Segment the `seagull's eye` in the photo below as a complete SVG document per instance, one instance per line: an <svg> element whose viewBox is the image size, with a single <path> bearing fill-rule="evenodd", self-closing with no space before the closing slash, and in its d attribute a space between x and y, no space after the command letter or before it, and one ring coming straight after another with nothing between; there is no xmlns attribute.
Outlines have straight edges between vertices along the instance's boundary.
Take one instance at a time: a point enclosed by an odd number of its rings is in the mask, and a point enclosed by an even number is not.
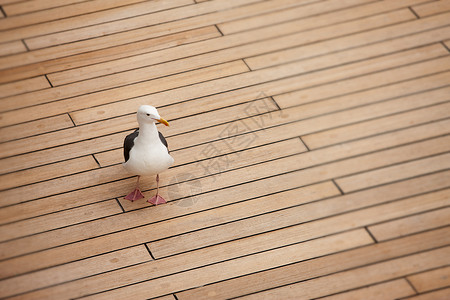
<svg viewBox="0 0 450 300"><path fill-rule="evenodd" d="M146 115L149 116L151 115L147 113Z"/></svg>

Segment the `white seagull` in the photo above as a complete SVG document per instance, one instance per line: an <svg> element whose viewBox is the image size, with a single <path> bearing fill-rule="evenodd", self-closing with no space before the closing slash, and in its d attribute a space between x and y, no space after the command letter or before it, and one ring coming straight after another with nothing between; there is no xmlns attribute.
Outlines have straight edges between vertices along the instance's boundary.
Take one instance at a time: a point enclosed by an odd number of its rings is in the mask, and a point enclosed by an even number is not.
<svg viewBox="0 0 450 300"><path fill-rule="evenodd" d="M141 175L156 175L157 189L156 195L147 201L155 205L166 203L165 199L159 195L159 174L167 169L173 164L174 160L169 153L167 141L161 133L157 130L155 122L161 123L169 127L169 125L167 121L160 117L156 108L149 105L141 105L137 112L137 118L139 125L139 129L125 137L124 144L124 153L125 163L123 163L124 168L130 173L137 176L136 188L124 198L131 201L144 198L144 196L139 188L139 180Z"/></svg>

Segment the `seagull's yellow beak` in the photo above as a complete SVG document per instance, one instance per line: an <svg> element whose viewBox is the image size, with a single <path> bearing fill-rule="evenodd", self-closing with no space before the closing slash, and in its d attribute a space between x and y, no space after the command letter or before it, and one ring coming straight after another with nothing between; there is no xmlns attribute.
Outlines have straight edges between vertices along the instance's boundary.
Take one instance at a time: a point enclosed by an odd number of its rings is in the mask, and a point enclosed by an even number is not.
<svg viewBox="0 0 450 300"><path fill-rule="evenodd" d="M169 124L165 119L161 118L157 120L158 122L164 124L165 126L169 126Z"/></svg>

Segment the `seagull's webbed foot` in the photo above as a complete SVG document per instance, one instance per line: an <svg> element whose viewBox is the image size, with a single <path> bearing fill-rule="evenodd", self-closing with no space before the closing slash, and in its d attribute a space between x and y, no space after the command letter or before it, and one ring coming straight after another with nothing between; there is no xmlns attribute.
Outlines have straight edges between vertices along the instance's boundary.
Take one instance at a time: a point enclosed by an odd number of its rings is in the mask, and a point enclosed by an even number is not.
<svg viewBox="0 0 450 300"><path fill-rule="evenodd" d="M147 201L147 202L151 203L155 205L162 204L166 203L166 201L163 197L159 195L156 195L154 196Z"/></svg>
<svg viewBox="0 0 450 300"><path fill-rule="evenodd" d="M123 198L129 200L133 202L133 201L138 200L144 198L144 196L139 188L136 188L136 189L126 196Z"/></svg>

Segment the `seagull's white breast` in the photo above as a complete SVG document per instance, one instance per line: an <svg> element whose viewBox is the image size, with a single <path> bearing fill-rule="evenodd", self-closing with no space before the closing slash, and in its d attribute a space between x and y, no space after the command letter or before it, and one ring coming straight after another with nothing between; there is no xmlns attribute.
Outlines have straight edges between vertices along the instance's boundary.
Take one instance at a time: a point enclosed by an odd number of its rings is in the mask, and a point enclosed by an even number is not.
<svg viewBox="0 0 450 300"><path fill-rule="evenodd" d="M144 141L140 140L138 136L135 140L135 143L129 154L130 154L129 160L124 164L125 169L129 172L135 175L155 175L160 173L166 170L173 164L174 160L168 152L167 148L161 143L159 139L152 142Z"/></svg>

